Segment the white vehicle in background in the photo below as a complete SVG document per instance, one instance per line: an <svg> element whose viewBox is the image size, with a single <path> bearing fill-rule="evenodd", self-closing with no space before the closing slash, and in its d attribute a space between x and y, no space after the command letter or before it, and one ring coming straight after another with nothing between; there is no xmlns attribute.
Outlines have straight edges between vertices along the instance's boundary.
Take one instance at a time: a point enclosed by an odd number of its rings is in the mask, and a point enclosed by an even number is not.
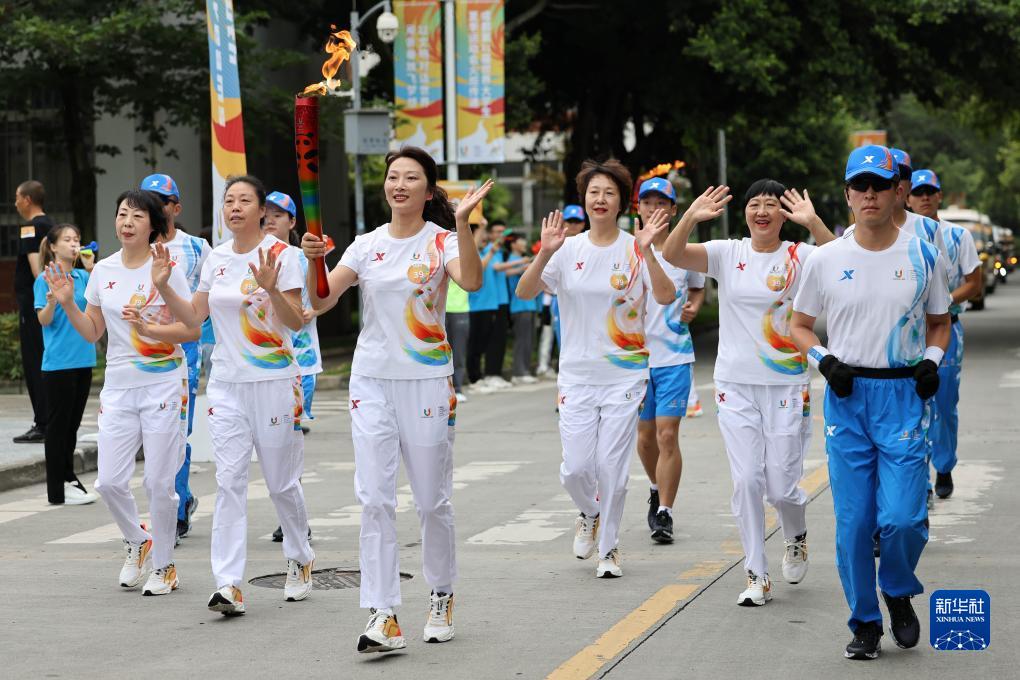
<svg viewBox="0 0 1020 680"><path fill-rule="evenodd" d="M939 211L939 218L967 228L971 232L981 263L983 287L980 293L970 300L970 308L976 310L984 309L986 296L994 293L999 280L999 269L1004 271L999 248L994 237L994 230L1000 228L992 224L989 216L972 209L960 208L954 205Z"/></svg>

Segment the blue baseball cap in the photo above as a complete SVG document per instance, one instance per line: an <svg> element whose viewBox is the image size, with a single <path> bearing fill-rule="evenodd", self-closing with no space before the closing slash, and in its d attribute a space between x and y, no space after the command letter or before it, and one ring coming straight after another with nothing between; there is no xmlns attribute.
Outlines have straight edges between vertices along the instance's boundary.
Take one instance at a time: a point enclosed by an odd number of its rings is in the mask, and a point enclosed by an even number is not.
<svg viewBox="0 0 1020 680"><path fill-rule="evenodd" d="M144 178L140 184L140 189L154 192L164 196L172 197L179 202L180 198L179 190L173 178L165 174L153 174Z"/></svg>
<svg viewBox="0 0 1020 680"><path fill-rule="evenodd" d="M570 204L565 206L562 213L564 222L574 220L583 222L585 219L585 214L580 205Z"/></svg>
<svg viewBox="0 0 1020 680"><path fill-rule="evenodd" d="M849 181L854 177L864 174L871 174L886 179L891 179L897 175L898 166L890 150L884 146L878 145L866 145L853 150L850 154L847 162L844 181Z"/></svg>
<svg viewBox="0 0 1020 680"><path fill-rule="evenodd" d="M912 173L911 182L911 191L922 186L930 186L941 192L941 183L935 172L929 169L920 169Z"/></svg>
<svg viewBox="0 0 1020 680"><path fill-rule="evenodd" d="M899 168L901 181L910 177L912 173L912 162L909 154L905 151L901 149L892 147L890 150Z"/></svg>
<svg viewBox="0 0 1020 680"><path fill-rule="evenodd" d="M292 217L296 217L296 205L293 199L288 194L278 191L274 191L266 196L266 202L271 204L289 213Z"/></svg>
<svg viewBox="0 0 1020 680"><path fill-rule="evenodd" d="M658 193L674 203L676 202L676 192L671 182L667 179L660 177L654 177L643 182L639 188L638 198L641 199L650 193Z"/></svg>

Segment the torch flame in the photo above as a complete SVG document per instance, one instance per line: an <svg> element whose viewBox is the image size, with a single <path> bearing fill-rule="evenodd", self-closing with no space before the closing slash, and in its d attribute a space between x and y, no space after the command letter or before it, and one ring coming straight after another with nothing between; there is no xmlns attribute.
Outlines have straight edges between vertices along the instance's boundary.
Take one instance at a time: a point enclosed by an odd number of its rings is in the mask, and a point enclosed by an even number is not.
<svg viewBox="0 0 1020 680"><path fill-rule="evenodd" d="M302 92L300 96L325 95L339 88L340 82L333 80L343 62L347 60L357 46L350 32L345 30L338 31L336 26L331 24L329 37L324 48L325 52L330 55L324 63L321 70L325 80L321 82L308 85Z"/></svg>
<svg viewBox="0 0 1020 680"><path fill-rule="evenodd" d="M685 161L675 160L671 163L660 163L639 176L638 182L640 182L656 177L668 174L671 170L678 170L686 166Z"/></svg>

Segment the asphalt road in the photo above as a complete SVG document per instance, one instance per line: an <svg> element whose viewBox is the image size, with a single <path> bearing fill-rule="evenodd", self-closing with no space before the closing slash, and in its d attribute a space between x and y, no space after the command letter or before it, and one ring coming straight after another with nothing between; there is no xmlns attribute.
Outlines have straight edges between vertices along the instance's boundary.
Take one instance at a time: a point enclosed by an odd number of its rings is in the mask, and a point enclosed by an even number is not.
<svg viewBox="0 0 1020 680"><path fill-rule="evenodd" d="M116 585L124 548L105 506L48 507L42 484L0 493L0 676L12 678L275 677L554 678L856 677L862 674L907 677L1017 677L1016 563L1020 501L1009 481L1017 478L1020 404L1020 286L1001 287L984 312L968 312L957 493L931 512L932 537L918 568L927 593L913 601L922 621L922 643L912 651L897 650L886 635L882 659L868 664L844 661L847 610L834 565L833 520L818 412L803 484L813 496L808 512L811 567L804 583L790 587L778 576L782 536L769 538L768 551L776 578L775 599L764 608L737 608L735 598L743 586L741 545L729 510L730 478L712 406L711 377L714 337L699 337L695 373L706 417L684 421L680 434L685 466L675 517L677 541L668 547L651 543L645 524L647 486L635 455L621 538L624 578L595 580L594 563L576 560L570 552L575 511L558 482L559 445L554 408L555 388L549 383L473 398L459 409L454 479L461 580L456 585L456 640L428 646L420 640L430 590L421 577L419 536L408 487L400 488L398 516L404 603L397 612L409 644L406 651L388 656L359 656L354 645L367 620L355 589L316 590L306 602L284 603L281 589L246 585L247 616L228 620L205 609L212 589L208 542L215 487L212 463L195 464L191 485L202 501L193 532L175 552L182 588L168 597L147 598ZM356 569L359 510L353 495L353 461L345 392L318 393L312 433L306 438L305 489L319 568ZM991 645L983 652L935 652L928 644L928 594L938 588L983 588L992 595ZM268 539L277 522L256 463L250 476L248 579L285 571L280 547ZM139 466L135 481L140 508L146 507Z"/></svg>

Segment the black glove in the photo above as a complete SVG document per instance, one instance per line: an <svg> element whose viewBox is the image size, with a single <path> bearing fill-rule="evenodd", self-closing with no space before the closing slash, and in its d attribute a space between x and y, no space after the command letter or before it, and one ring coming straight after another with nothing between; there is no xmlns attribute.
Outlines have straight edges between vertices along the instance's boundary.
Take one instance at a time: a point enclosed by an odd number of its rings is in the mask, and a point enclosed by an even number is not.
<svg viewBox="0 0 1020 680"><path fill-rule="evenodd" d="M853 391L853 380L856 373L852 367L839 361L834 355L828 354L818 364L820 373L825 377L829 385L837 396L843 398L850 396Z"/></svg>
<svg viewBox="0 0 1020 680"><path fill-rule="evenodd" d="M915 366L914 378L916 383L915 390L917 394L922 400L926 400L934 396L939 388L940 382L938 371L938 366L930 359L924 359Z"/></svg>

